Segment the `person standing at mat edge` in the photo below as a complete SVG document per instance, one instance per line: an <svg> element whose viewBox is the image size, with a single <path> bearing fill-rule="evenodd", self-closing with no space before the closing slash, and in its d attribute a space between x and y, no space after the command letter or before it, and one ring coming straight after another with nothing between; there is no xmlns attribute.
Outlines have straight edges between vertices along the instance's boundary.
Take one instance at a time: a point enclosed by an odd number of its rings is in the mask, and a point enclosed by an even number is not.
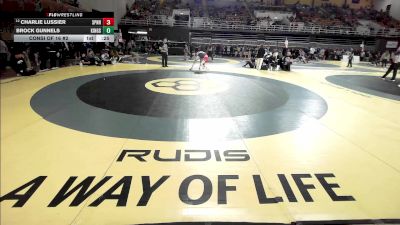
<svg viewBox="0 0 400 225"><path fill-rule="evenodd" d="M383 81L386 77L392 70L393 72L393 73L392 77L390 81L393 82L395 82L398 68L399 67L400 59L400 46L394 54L393 54L391 58L391 64L389 68L385 74L381 77Z"/></svg>
<svg viewBox="0 0 400 225"><path fill-rule="evenodd" d="M262 65L264 56L265 54L265 50L263 45L262 44L258 50L257 55L256 66L257 70L260 70Z"/></svg>
<svg viewBox="0 0 400 225"><path fill-rule="evenodd" d="M348 56L348 63L347 67L350 67L351 69L352 65L353 59L354 54L351 50Z"/></svg>
<svg viewBox="0 0 400 225"><path fill-rule="evenodd" d="M168 67L167 63L168 59L168 48L167 41L166 37L163 41L163 45L160 48L161 53L162 57L162 67Z"/></svg>

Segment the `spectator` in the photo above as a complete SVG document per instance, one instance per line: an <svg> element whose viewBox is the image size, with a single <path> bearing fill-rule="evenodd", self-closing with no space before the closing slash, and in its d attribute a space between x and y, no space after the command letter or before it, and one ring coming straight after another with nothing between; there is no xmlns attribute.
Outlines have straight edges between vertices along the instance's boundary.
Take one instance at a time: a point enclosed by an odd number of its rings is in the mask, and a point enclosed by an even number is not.
<svg viewBox="0 0 400 225"><path fill-rule="evenodd" d="M160 46L160 50L162 57L162 67L168 67L167 62L168 64L168 50L167 39L165 38L161 47Z"/></svg>
<svg viewBox="0 0 400 225"><path fill-rule="evenodd" d="M352 67L353 57L354 54L353 51L350 51L348 55L348 65L346 66L351 68Z"/></svg>
<svg viewBox="0 0 400 225"><path fill-rule="evenodd" d="M256 63L256 67L259 71L260 70L262 65L264 54L265 56L265 50L263 45L262 44L258 50L256 58L257 58Z"/></svg>
<svg viewBox="0 0 400 225"><path fill-rule="evenodd" d="M190 55L189 50L187 43L185 43L184 50L184 60L187 61L188 59L188 55L189 53Z"/></svg>
<svg viewBox="0 0 400 225"><path fill-rule="evenodd" d="M1 70L5 69L7 65L8 59L10 52L9 54L8 48L6 44L2 39L1 37L0 39L0 70Z"/></svg>
<svg viewBox="0 0 400 225"><path fill-rule="evenodd" d="M248 64L250 68L255 68L256 64L255 62L256 60L254 54L252 54L250 59L246 61L245 65L242 66L245 67L246 67Z"/></svg>
<svg viewBox="0 0 400 225"><path fill-rule="evenodd" d="M32 68L27 66L30 66L29 60L26 56L26 52L21 52L23 53L17 53L14 55L13 64L13 68L19 77L20 76L28 76L36 74L36 71L32 70ZM28 61L28 65L27 63Z"/></svg>
<svg viewBox="0 0 400 225"><path fill-rule="evenodd" d="M387 49L382 55L380 59L382 64L382 67L386 67L388 62L389 62L390 58L390 53Z"/></svg>

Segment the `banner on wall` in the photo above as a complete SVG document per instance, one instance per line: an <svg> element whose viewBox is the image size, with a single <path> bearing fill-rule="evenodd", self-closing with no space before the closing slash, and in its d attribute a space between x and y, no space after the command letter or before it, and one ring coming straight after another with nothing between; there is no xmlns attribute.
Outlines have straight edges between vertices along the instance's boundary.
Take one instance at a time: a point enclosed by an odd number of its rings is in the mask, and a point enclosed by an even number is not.
<svg viewBox="0 0 400 225"><path fill-rule="evenodd" d="M396 48L397 48L398 44L398 41L387 41L386 46L386 48L393 48L391 49Z"/></svg>

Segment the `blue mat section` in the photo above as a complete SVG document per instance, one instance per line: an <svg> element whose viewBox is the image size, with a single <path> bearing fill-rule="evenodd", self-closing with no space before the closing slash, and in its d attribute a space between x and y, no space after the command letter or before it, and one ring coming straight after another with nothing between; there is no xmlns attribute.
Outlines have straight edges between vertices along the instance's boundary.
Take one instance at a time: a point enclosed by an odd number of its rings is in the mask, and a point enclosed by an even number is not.
<svg viewBox="0 0 400 225"><path fill-rule="evenodd" d="M334 84L348 88L354 90L372 95L390 99L400 101L400 89L397 85L400 83L398 81L392 82L381 80L379 76L352 75L334 75L326 78L326 80Z"/></svg>

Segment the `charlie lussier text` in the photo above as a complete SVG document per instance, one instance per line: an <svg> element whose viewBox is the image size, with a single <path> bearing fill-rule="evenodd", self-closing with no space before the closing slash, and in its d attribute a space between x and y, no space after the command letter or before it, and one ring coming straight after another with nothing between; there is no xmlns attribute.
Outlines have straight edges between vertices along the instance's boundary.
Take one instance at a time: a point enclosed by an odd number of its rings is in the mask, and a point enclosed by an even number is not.
<svg viewBox="0 0 400 225"><path fill-rule="evenodd" d="M66 20L64 19L20 19L19 21L21 25L64 25L66 24Z"/></svg>

